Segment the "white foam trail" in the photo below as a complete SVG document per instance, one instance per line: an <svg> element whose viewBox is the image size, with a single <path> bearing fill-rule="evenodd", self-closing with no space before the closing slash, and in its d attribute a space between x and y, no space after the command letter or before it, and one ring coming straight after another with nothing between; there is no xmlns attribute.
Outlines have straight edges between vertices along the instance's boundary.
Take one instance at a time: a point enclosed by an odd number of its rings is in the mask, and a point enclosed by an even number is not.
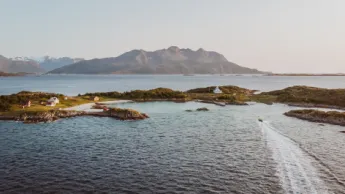
<svg viewBox="0 0 345 194"><path fill-rule="evenodd" d="M307 154L303 152L295 142L276 131L268 122L260 122L259 124L264 137L268 147L273 153L273 158L277 164L278 175L280 178L282 186L286 193L320 193L324 194L329 193L327 188L319 177L317 172L315 168L313 167L311 162L312 158Z"/></svg>

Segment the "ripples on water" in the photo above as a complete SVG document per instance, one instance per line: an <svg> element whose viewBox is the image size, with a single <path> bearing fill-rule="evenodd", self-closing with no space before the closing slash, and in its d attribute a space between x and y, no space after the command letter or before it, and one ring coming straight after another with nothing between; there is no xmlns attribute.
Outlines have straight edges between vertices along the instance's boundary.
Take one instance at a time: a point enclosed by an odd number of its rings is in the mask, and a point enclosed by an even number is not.
<svg viewBox="0 0 345 194"><path fill-rule="evenodd" d="M345 187L341 184L345 179L345 143L345 136L339 133L342 127L330 126L320 127L316 124L285 117L281 114L291 108L280 105L269 106L263 105L217 107L209 104L157 102L155 103L132 103L116 105L122 107L130 107L150 114L150 119L135 122L119 121L109 118L100 118L84 117L61 120L53 123L30 125L12 122L0 122L0 170L0 192L16 193L27 192L36 193L45 192L74 193L97 192L123 193L289 193L327 193L342 193ZM185 112L184 109L195 109L203 106L209 107L210 112ZM270 123L257 123L257 116L262 117Z"/></svg>

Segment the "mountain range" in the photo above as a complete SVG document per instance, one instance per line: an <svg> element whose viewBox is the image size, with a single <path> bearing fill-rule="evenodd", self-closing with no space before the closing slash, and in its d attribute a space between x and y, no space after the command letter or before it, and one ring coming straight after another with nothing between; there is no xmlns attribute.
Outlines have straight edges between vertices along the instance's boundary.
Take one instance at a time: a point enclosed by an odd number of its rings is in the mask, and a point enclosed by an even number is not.
<svg viewBox="0 0 345 194"><path fill-rule="evenodd" d="M16 73L20 72L31 73L44 73L60 67L78 62L84 59L79 58L71 58L67 57L55 58L47 56L40 58L21 57L7 58L1 55L0 56L0 71L8 73Z"/></svg>
<svg viewBox="0 0 345 194"><path fill-rule="evenodd" d="M0 55L0 71L8 73L16 73L20 72L31 73L68 74L260 74L265 73L260 71L241 66L227 60L222 54L212 51L207 51L201 48L197 50L185 49L181 49L175 46L172 46L168 48L154 51L134 50L127 52L117 57L113 57L87 60L80 58L73 58L67 57L55 58L47 56L41 58L25 57L6 58L6 57Z"/></svg>
<svg viewBox="0 0 345 194"><path fill-rule="evenodd" d="M155 51L133 50L125 53L117 57L103 58L99 59L85 60L59 68L47 73L56 74L259 74L264 72L240 66L232 62L230 62L221 54L211 51L207 51L201 48L195 51L188 49L181 49L175 46L172 46L168 48Z"/></svg>

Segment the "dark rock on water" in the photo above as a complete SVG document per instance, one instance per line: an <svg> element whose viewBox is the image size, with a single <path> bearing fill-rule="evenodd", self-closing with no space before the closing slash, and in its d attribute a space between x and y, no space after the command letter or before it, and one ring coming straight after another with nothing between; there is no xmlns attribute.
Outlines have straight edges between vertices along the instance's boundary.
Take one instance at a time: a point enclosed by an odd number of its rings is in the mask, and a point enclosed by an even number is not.
<svg viewBox="0 0 345 194"><path fill-rule="evenodd" d="M248 103L244 102L235 101L233 102L227 102L226 105L234 105L243 106L250 105Z"/></svg>
<svg viewBox="0 0 345 194"><path fill-rule="evenodd" d="M202 108L197 108L195 111L209 111L209 109L205 107L200 107ZM193 112L193 110L189 109L188 109L184 111L188 112Z"/></svg>
<svg viewBox="0 0 345 194"><path fill-rule="evenodd" d="M209 111L209 109L205 107L200 108L196 109L196 111Z"/></svg>
<svg viewBox="0 0 345 194"><path fill-rule="evenodd" d="M219 106L226 106L226 104L222 102L219 102L211 100L198 100L197 102L205 103L209 104L213 104Z"/></svg>

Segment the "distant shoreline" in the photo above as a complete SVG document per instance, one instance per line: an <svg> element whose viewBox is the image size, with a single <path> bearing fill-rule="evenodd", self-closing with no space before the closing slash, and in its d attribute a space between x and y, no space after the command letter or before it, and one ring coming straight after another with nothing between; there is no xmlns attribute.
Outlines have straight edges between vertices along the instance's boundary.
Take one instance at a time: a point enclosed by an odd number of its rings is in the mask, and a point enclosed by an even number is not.
<svg viewBox="0 0 345 194"><path fill-rule="evenodd" d="M18 73L9 73L1 72L0 70L0 77L10 77L25 76L30 74L31 73L26 73L22 72Z"/></svg>
<svg viewBox="0 0 345 194"><path fill-rule="evenodd" d="M268 74L265 76L297 76L295 77L302 76L345 76L345 74L339 74L341 73L337 74L313 74L303 73L299 73L293 74L295 73L290 73L286 74L285 73L281 74Z"/></svg>
<svg viewBox="0 0 345 194"><path fill-rule="evenodd" d="M325 77L329 76L330 77L337 76L335 77L345 76L345 74L341 73L337 74L326 74L328 73L320 74L296 73L282 73L256 74L206 74L208 73L202 74L175 74L171 73L163 74L158 74L152 73L154 74L138 73L126 73L118 74L114 73L100 74L96 74L92 73L88 74L58 73L45 73L41 74L29 73L19 72L21 73L9 73L1 72L0 70L0 77L7 77L28 76L71 76L75 75L88 76L117 76L115 75L122 76L140 75L145 76L179 76L177 75L190 77L195 76L252 76L256 77L261 76L274 76L278 77L281 76L302 77L324 76Z"/></svg>

